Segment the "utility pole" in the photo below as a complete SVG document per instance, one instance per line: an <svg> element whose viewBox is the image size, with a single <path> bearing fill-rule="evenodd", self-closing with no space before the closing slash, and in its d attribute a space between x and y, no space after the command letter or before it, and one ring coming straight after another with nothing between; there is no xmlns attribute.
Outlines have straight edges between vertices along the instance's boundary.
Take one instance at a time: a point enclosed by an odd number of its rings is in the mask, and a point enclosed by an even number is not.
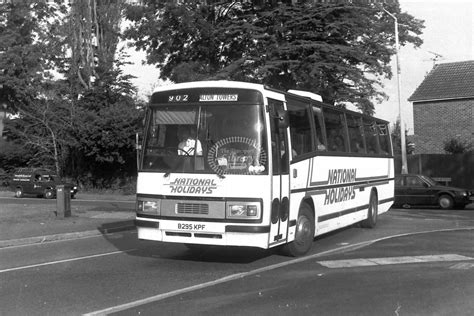
<svg viewBox="0 0 474 316"><path fill-rule="evenodd" d="M383 8L383 9L390 17L394 19L395 35L396 56L397 74L397 82L398 102L400 122L401 149L402 161L402 168L401 173L404 174L408 173L407 162L406 144L405 133L405 125L403 119L402 111L401 88L401 71L399 53L399 41L398 24L398 20L395 15Z"/></svg>

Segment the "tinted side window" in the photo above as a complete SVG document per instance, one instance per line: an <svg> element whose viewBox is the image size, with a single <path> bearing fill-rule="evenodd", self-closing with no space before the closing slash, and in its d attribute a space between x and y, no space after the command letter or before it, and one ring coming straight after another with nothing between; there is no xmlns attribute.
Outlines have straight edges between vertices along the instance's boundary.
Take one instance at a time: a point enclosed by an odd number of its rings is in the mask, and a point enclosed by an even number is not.
<svg viewBox="0 0 474 316"><path fill-rule="evenodd" d="M379 140L381 152L383 154L391 154L390 145L390 141L389 137L388 126L385 124L379 124L377 125L378 129Z"/></svg>
<svg viewBox="0 0 474 316"><path fill-rule="evenodd" d="M423 187L424 185L424 183L420 178L416 177L409 176L407 177L406 178L406 185L412 187Z"/></svg>
<svg viewBox="0 0 474 316"><path fill-rule="evenodd" d="M288 139L286 136L286 129L280 128L279 129L274 119L270 121L271 127L272 155L273 163L273 175L282 174L288 174L289 166L289 160ZM279 110L283 110L283 102L278 100L268 99L268 103L273 113L271 114L276 115Z"/></svg>
<svg viewBox="0 0 474 316"><path fill-rule="evenodd" d="M312 151L312 138L310 118L309 111L309 105L297 100L288 100L288 105L287 103L290 125L290 131L293 150L295 151L297 155L307 153Z"/></svg>
<svg viewBox="0 0 474 316"><path fill-rule="evenodd" d="M367 153L372 154L377 154L379 153L378 146L378 138L376 126L375 122L371 120L365 119L364 120L364 134L366 142L367 149Z"/></svg>
<svg viewBox="0 0 474 316"><path fill-rule="evenodd" d="M346 114L347 125L348 129L349 136L350 148L351 152L356 153L366 153L364 141L362 121L360 117L354 116L350 114Z"/></svg>
<svg viewBox="0 0 474 316"><path fill-rule="evenodd" d="M335 152L346 152L347 144L345 129L344 115L341 113L334 110L324 108L324 118L326 129L327 140L328 150Z"/></svg>
<svg viewBox="0 0 474 316"><path fill-rule="evenodd" d="M325 151L327 147L323 132L323 118L322 109L318 107L314 106L312 107L313 111L313 117L315 128L315 132L316 150L319 151Z"/></svg>

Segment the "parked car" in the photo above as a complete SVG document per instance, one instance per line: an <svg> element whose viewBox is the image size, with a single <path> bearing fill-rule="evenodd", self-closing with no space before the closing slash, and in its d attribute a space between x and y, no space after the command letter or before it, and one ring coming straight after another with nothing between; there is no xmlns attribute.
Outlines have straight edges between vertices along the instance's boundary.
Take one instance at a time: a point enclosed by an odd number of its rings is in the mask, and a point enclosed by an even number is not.
<svg viewBox="0 0 474 316"><path fill-rule="evenodd" d="M32 195L41 196L48 199L56 197L56 187L59 185L65 185L70 189L71 199L78 193L78 189L76 185L64 182L53 172L47 169L29 168L21 168L16 170L10 183L10 188L14 191L17 198L21 198L25 195Z"/></svg>
<svg viewBox="0 0 474 316"><path fill-rule="evenodd" d="M463 208L468 204L474 202L473 198L474 198L473 192L466 189L442 185L429 177L418 174L404 174L395 176L395 201L394 205L406 207L409 207L413 205L422 206L438 206L444 209L459 208Z"/></svg>

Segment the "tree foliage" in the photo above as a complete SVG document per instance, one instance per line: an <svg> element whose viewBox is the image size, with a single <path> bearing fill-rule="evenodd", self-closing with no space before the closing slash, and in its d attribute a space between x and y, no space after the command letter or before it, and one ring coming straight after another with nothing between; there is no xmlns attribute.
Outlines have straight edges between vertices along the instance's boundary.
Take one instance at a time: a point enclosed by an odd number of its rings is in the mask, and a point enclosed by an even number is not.
<svg viewBox="0 0 474 316"><path fill-rule="evenodd" d="M381 78L391 78L390 60L395 51L394 26L393 20L379 7L372 5L334 4L289 4L281 3L258 6L250 2L227 2L209 5L194 2L178 5L168 3L160 5L153 1L145 1L146 7L131 6L127 12L127 17L135 23L125 32L128 38L134 40L137 48L146 50L148 63L157 65L161 71L161 77L176 82L211 79L227 79L263 83L281 89L302 89L321 94L325 102L341 105L347 102L353 103L365 113L373 114L373 103L388 97L381 89ZM410 43L418 47L422 42L418 36L423 26L422 22L405 13L400 13L400 7L395 3L386 8L397 15L401 26L399 38L402 45Z"/></svg>
<svg viewBox="0 0 474 316"><path fill-rule="evenodd" d="M41 95L41 88L46 80L51 79L52 62L57 52L52 45L57 39L54 33L60 22L58 17L63 7L52 7L42 2L18 1L0 4L0 70L0 101L5 103L9 107L9 111L14 112L20 109L26 110L30 102Z"/></svg>
<svg viewBox="0 0 474 316"><path fill-rule="evenodd" d="M131 76L123 74L120 68L124 63L124 55L116 50L120 32L122 0L89 0L73 2L69 10L56 5L33 1L23 2L16 1L0 7L2 16L0 39L3 73L0 73L1 97L9 106L8 112L14 115L7 122L7 148L28 152L22 156L28 159L17 160L17 167L38 166L55 168L59 173L79 179L91 179L102 178L101 183L113 183L115 178L124 178L134 174L136 165L134 139L142 114L134 97L136 91L130 81ZM8 153L0 159L10 159L14 154Z"/></svg>
<svg viewBox="0 0 474 316"><path fill-rule="evenodd" d="M472 150L473 150L473 143L465 140L464 141L456 138L452 138L444 142L444 150L446 153L453 154L460 154L468 152Z"/></svg>
<svg viewBox="0 0 474 316"><path fill-rule="evenodd" d="M80 85L84 89L93 89L95 80L101 80L103 75L107 73L114 68L115 57L117 46L119 40L120 28L122 17L122 12L124 1L120 0L89 0L85 1L75 1L71 3L71 9L67 21L68 44L71 48L71 54L68 77L72 82Z"/></svg>
<svg viewBox="0 0 474 316"><path fill-rule="evenodd" d="M63 144L68 142L66 135L64 110L63 97L58 92L58 85L53 79L54 61L56 56L60 55L56 45L58 38L56 31L61 23L59 17L64 8L59 6L48 6L43 2L11 2L0 6L2 19L0 41L0 48L2 55L0 61L3 71L0 77L2 103L7 104L7 111L16 114L17 118L8 122L8 126L10 138L30 152L28 164L43 163L53 166L59 171Z"/></svg>
<svg viewBox="0 0 474 316"><path fill-rule="evenodd" d="M391 131L391 137L392 141L393 151L395 155L401 155L401 126L400 121L398 118L397 120ZM408 129L405 129L406 151L407 154L414 154L415 148L415 144L412 142L408 141L409 137L408 136Z"/></svg>

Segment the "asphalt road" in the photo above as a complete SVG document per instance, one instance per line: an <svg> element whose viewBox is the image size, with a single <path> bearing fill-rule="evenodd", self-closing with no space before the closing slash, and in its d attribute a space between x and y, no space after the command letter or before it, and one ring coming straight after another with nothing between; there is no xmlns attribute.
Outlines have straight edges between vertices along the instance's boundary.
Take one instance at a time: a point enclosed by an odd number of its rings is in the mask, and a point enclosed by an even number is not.
<svg viewBox="0 0 474 316"><path fill-rule="evenodd" d="M114 313L124 315L203 315L242 315L246 314L277 315L466 315L474 313L474 260L474 210L452 211L411 209L407 210L392 210L381 216L376 229L348 228L316 239L312 252L307 257L294 259L282 256L275 252L255 249L212 249L197 255L181 245L137 241L135 231L65 241L0 249L0 315L69 315Z"/></svg>

